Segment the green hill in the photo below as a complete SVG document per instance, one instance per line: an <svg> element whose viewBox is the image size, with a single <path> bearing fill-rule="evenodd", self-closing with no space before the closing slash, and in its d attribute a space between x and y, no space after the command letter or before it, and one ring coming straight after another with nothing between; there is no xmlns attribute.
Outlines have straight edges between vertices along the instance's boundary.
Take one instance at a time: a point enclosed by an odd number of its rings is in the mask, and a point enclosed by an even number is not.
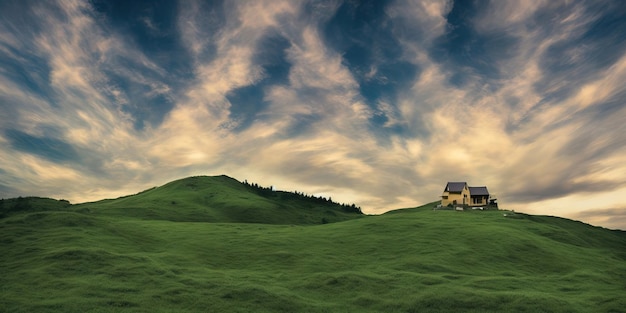
<svg viewBox="0 0 626 313"><path fill-rule="evenodd" d="M281 210L279 194L262 196L249 186L223 177L185 179L129 197L45 211L14 212L0 220L0 312L624 312L626 303L626 232L609 230L566 219L501 211L432 211L433 204L335 223L310 225L276 225L276 217L268 213L272 224L191 221L192 214L180 219L173 217L177 210L201 210L199 203L232 203L221 196L227 192L240 196L243 203L261 201L256 210ZM207 210L206 217L225 218L224 212ZM224 188L221 194L203 200L217 188ZM158 209L163 201L177 202L170 207ZM299 198L291 194L283 206Z"/></svg>
<svg viewBox="0 0 626 313"><path fill-rule="evenodd" d="M0 219L15 214L23 213L27 212L46 211L64 210L69 208L72 205L66 200L57 200L48 198L36 197L17 197L19 198L5 199L0 199Z"/></svg>
<svg viewBox="0 0 626 313"><path fill-rule="evenodd" d="M317 224L335 222L361 217L363 213L355 206L341 205L330 200L281 191L240 182L227 176L197 176L174 181L160 187L150 189L135 195L115 199L77 205L72 208L77 211L119 216L135 217L143 219L156 219L174 221L202 222L244 223L285 224Z"/></svg>

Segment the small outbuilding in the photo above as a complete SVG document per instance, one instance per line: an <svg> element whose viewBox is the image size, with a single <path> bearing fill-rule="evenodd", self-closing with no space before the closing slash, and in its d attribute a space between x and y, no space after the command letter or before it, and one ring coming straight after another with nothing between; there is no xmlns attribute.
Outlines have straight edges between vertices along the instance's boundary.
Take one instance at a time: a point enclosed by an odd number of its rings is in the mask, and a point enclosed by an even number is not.
<svg viewBox="0 0 626 313"><path fill-rule="evenodd" d="M482 186L480 187L469 187L470 198L471 200L469 205L472 206L486 206L489 202L489 196L490 196L486 186Z"/></svg>

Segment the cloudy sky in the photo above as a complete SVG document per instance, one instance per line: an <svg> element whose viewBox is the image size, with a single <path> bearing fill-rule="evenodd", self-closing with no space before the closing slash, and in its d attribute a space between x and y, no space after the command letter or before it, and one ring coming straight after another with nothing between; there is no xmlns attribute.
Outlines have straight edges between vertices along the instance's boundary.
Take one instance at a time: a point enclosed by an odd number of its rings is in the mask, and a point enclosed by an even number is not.
<svg viewBox="0 0 626 313"><path fill-rule="evenodd" d="M336 201L356 203L372 214L398 208L416 206L439 199L447 181L466 181L473 186L487 185L504 208L530 213L569 217L605 227L626 229L626 3L622 1L297 1L33 1L0 1L0 198L33 195L67 199L74 203L123 196L190 175L227 175L283 190L330 196Z"/></svg>

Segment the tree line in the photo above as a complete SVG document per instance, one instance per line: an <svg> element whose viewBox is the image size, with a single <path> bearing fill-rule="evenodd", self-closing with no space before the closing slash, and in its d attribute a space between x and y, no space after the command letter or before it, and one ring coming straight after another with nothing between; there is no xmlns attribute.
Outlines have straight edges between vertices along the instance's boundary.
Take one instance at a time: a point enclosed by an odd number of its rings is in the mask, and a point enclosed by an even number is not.
<svg viewBox="0 0 626 313"><path fill-rule="evenodd" d="M353 203L351 204L341 203L333 201L331 197L316 196L307 194L303 192L295 191L291 192L279 192L285 194L289 194L301 200L307 200L322 205L332 205L340 207L343 211L351 213L357 213L362 214L361 208ZM244 179L243 184L252 190L259 195L265 197L278 197L279 191L274 190L274 186L265 187L260 185L256 183L251 183Z"/></svg>

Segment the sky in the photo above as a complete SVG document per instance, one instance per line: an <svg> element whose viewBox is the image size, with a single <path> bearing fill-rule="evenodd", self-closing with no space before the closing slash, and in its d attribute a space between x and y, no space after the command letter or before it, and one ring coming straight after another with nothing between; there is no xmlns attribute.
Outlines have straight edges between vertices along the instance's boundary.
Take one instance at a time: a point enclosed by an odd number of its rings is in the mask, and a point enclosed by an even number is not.
<svg viewBox="0 0 626 313"><path fill-rule="evenodd" d="M278 189L332 197L334 201L357 204L369 215L439 200L447 181L467 181L470 186L487 186L503 208L527 213L568 217L606 228L626 229L626 1L436 1L295 1L291 0L225 1L42 1L0 0L0 197L44 196L78 203L127 195L193 175L225 175Z"/></svg>

